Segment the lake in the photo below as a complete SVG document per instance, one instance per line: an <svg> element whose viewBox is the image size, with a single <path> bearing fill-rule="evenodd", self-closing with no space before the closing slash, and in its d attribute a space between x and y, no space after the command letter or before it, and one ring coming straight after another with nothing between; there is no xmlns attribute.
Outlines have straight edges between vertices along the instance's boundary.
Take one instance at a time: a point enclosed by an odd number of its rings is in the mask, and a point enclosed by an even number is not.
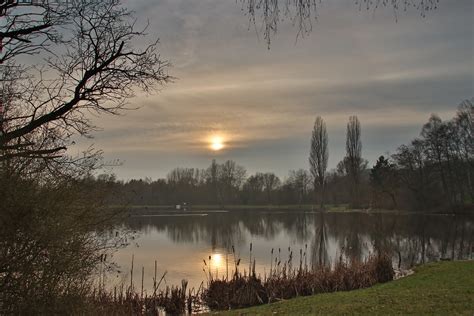
<svg viewBox="0 0 474 316"><path fill-rule="evenodd" d="M474 218L449 215L436 215L352 212L326 213L296 211L228 211L162 212L149 215L132 215L124 225L137 233L127 247L117 250L112 259L119 267L120 273L115 272L107 277L107 285L113 286L123 282L129 285L132 254L134 259L134 283L138 289L141 285L141 274L144 267L144 288L149 294L153 287L154 264L156 259L158 280L166 272L161 287L168 285L180 285L182 279L188 280L190 287L198 288L209 276L209 268L213 275L230 276L236 263L240 258L239 271L249 270L250 257L255 261L256 271L264 276L279 260L281 265L287 262L291 251L294 265L304 264L308 266L333 263L341 257L363 259L378 249L391 251L394 267L409 268L415 264L442 259L465 259L473 257L474 239Z"/></svg>

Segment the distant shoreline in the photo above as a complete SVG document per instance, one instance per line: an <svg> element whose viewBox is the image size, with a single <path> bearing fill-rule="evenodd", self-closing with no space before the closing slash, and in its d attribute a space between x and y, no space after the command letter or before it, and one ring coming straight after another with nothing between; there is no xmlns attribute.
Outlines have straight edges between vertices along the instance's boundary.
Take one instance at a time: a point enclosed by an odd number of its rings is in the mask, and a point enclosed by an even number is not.
<svg viewBox="0 0 474 316"><path fill-rule="evenodd" d="M169 213L173 214L178 213L192 213L197 212L201 213L207 211L214 213L219 212L245 212L249 211L266 212L294 212L317 213L353 213L376 214L414 214L437 215L473 215L472 210L472 206L468 207L464 210L454 213L451 211L435 211L429 212L401 210L375 209L349 209L347 204L337 205L327 205L323 212L318 206L305 204L306 205L196 205L188 206L187 209L178 209L173 205L112 205L108 207L113 208L122 209L132 214L139 214L143 215L161 213Z"/></svg>

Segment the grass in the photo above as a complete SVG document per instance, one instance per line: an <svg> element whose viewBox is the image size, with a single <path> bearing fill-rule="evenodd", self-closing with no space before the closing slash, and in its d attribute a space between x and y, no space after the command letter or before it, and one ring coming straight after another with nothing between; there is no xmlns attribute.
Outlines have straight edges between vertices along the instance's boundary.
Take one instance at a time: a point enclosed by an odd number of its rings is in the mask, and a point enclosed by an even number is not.
<svg viewBox="0 0 474 316"><path fill-rule="evenodd" d="M355 314L375 314L379 315L396 314L412 314L417 315L426 314L449 315L457 314L474 315L474 261L458 261L456 262L442 262L432 263L417 267L414 274L405 278L387 283L376 285L370 288L345 292L330 293L298 298L251 308L218 313L220 315L271 315L278 314L282 315Z"/></svg>

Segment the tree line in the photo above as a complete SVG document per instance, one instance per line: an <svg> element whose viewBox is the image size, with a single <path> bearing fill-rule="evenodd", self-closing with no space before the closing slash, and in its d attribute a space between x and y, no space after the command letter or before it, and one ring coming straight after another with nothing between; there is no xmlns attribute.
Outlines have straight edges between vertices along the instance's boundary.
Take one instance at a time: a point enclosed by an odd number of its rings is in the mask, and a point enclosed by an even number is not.
<svg viewBox="0 0 474 316"><path fill-rule="evenodd" d="M311 204L318 205L322 210L327 204L338 205L347 205L352 208L372 208L405 209L425 211L437 209L454 210L469 208L474 200L474 184L473 101L466 100L460 105L454 118L444 122L434 113L422 128L419 136L407 144L399 146L394 154L387 157L381 155L373 167L369 167L368 161L362 157L361 124L357 116L351 116L348 121L346 135L346 154L335 169L327 170L329 157L328 150L329 139L324 118L316 117L311 137L308 169L291 170L283 180L273 172L259 172L249 175L246 168L231 160L220 163L214 159L206 169L178 167L170 171L166 178L154 180L149 178L137 180L119 181L112 175L103 174L89 180L98 185L106 186L116 193L108 197L110 204L156 205L172 205L186 203L197 205L296 205Z"/></svg>
<svg viewBox="0 0 474 316"><path fill-rule="evenodd" d="M371 175L372 184L377 189L375 193L389 195L396 207L397 199L422 210L443 206L453 210L463 208L467 205L472 205L474 201L474 110L473 101L465 100L460 105L454 118L448 121L442 121L439 116L433 114L423 126L419 137L414 139L408 144L400 146L395 154L391 156L392 161L387 161L381 157L373 169Z"/></svg>

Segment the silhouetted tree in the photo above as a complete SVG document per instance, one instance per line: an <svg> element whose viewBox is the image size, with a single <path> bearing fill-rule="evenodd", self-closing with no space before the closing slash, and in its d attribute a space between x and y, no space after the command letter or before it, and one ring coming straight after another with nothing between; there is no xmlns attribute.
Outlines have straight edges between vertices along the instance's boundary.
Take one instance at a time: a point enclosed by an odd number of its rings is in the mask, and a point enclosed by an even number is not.
<svg viewBox="0 0 474 316"><path fill-rule="evenodd" d="M438 116L433 114L429 119L429 120L423 127L421 133L425 146L426 153L426 157L430 163L434 166L440 177L445 199L449 202L451 207L453 203L452 196L450 192L449 180L450 174L449 166L445 163L445 159L449 159L449 152L447 146L446 131L446 126Z"/></svg>
<svg viewBox="0 0 474 316"><path fill-rule="evenodd" d="M425 155L424 144L421 140L415 138L410 145L403 145L398 148L397 153L393 155L394 160L395 160L399 169L399 175L403 185L407 188L411 190L416 201L415 205L423 211L427 206L427 192L430 176L430 170L427 168Z"/></svg>
<svg viewBox="0 0 474 316"><path fill-rule="evenodd" d="M0 206L0 314L67 314L74 310L81 315L84 299L91 287L91 281L99 266L108 267L107 252L124 244L121 233L105 234L121 213L102 207L111 187L115 187L114 179L101 177L95 182L91 175L100 164L100 151L88 150L83 157L70 158L65 152L78 136L88 136L93 129L91 114L117 114L137 92L143 91L147 93L170 80L166 70L169 64L160 58L157 51L157 40L150 43L143 41L144 29L137 29L137 19L116 0L101 1L33 1L25 6L25 1L0 1L0 39L1 43L0 68L0 191L2 196ZM141 189L148 191L150 183L144 183ZM143 45L136 45L139 39Z"/></svg>
<svg viewBox="0 0 474 316"><path fill-rule="evenodd" d="M310 173L306 170L302 169L292 170L289 172L289 176L286 182L287 186L293 190L296 197L294 200L299 204L303 204L306 200L310 191L310 185L312 181Z"/></svg>
<svg viewBox="0 0 474 316"><path fill-rule="evenodd" d="M318 12L318 4L322 1L314 0L300 0L296 1L286 0L240 0L245 9L245 13L249 16L251 23L261 22L263 31L263 36L268 47L270 47L272 38L277 32L279 24L287 18L297 27L297 37L304 36L312 31L312 22L316 20ZM409 8L413 8L419 11L423 18L427 12L437 8L439 0L353 0L359 10L366 9L364 10L376 9L380 7L390 7L397 15L400 10L405 11Z"/></svg>
<svg viewBox="0 0 474 316"><path fill-rule="evenodd" d="M72 143L73 135L87 135L94 127L86 114L92 112L98 114L116 114L126 106L126 101L139 90L150 92L158 85L166 83L170 78L166 72L168 62L162 60L156 50L157 41L139 50L136 40L145 36L144 30L136 30L136 22L130 12L123 8L118 0L99 1L45 2L33 6L19 7L16 1L3 3L7 11L1 11L6 24L5 31L1 36L4 43L1 72L3 84L2 97L0 147L0 161L15 158L60 160L65 157L65 151ZM29 67L16 59L25 54L40 54L44 59L43 65L35 59L36 67Z"/></svg>
<svg viewBox="0 0 474 316"><path fill-rule="evenodd" d="M472 170L474 153L472 132L473 120L473 107L471 101L464 101L459 107L455 118L449 121L443 121L434 113L423 127L419 137L407 145L400 146L393 158L398 168L398 174L406 189L410 191L411 198L417 202L411 205L422 209L433 208L449 208L454 211L465 206L466 202L472 197Z"/></svg>
<svg viewBox="0 0 474 316"><path fill-rule="evenodd" d="M361 176L366 167L366 162L362 158L361 154L362 150L361 135L361 130L360 123L357 116L351 116L347 125L346 138L346 156L344 160L344 165L347 173L351 181L351 206L358 209L360 206L360 186Z"/></svg>
<svg viewBox="0 0 474 316"><path fill-rule="evenodd" d="M459 154L459 158L462 162L461 171L465 174L470 194L471 201L474 201L474 124L474 108L473 101L465 100L460 104L455 118L454 119L454 123L457 128L456 134L452 136L456 139L454 143L458 146Z"/></svg>
<svg viewBox="0 0 474 316"><path fill-rule="evenodd" d="M328 161L328 137L326 129L326 125L323 119L319 115L315 121L312 133L311 142L309 161L310 167L310 171L312 175L314 182L315 194L318 187L321 195L319 197L320 201L320 208L323 209L324 207L325 179Z"/></svg>
<svg viewBox="0 0 474 316"><path fill-rule="evenodd" d="M228 160L219 166L219 188L222 190L223 202L228 203L235 202L239 191L244 181L246 176L246 172L245 168L239 165L235 162L231 160Z"/></svg>
<svg viewBox="0 0 474 316"><path fill-rule="evenodd" d="M262 173L257 173L247 178L247 179L243 186L243 190L242 194L244 203L249 204L253 204L251 203L257 204L261 203L261 197L263 193L265 185L264 182L264 177Z"/></svg>
<svg viewBox="0 0 474 316"><path fill-rule="evenodd" d="M279 178L273 173L264 173L262 179L263 177L264 191L266 192L267 202L269 204L273 203L272 202L273 193L278 189L281 184L281 182Z"/></svg>
<svg viewBox="0 0 474 316"><path fill-rule="evenodd" d="M172 204L179 204L183 202L194 202L198 188L202 183L201 175L205 172L198 169L192 168L175 168L168 174L167 179L168 186L170 187L170 193L173 197L173 201Z"/></svg>
<svg viewBox="0 0 474 316"><path fill-rule="evenodd" d="M219 187L219 166L216 161L217 160L213 159L210 166L207 168L206 173L206 183L209 188L210 194L212 196L211 201L212 203L216 203L218 202L222 203L222 197L220 196Z"/></svg>
<svg viewBox="0 0 474 316"><path fill-rule="evenodd" d="M380 203L378 201L380 195L387 196L391 199L393 209L398 207L396 199L396 191L398 187L398 179L396 167L387 159L383 156L380 156L375 165L370 172L370 183L372 187L374 194L373 198L374 206L376 206ZM383 200L382 203L383 206Z"/></svg>

